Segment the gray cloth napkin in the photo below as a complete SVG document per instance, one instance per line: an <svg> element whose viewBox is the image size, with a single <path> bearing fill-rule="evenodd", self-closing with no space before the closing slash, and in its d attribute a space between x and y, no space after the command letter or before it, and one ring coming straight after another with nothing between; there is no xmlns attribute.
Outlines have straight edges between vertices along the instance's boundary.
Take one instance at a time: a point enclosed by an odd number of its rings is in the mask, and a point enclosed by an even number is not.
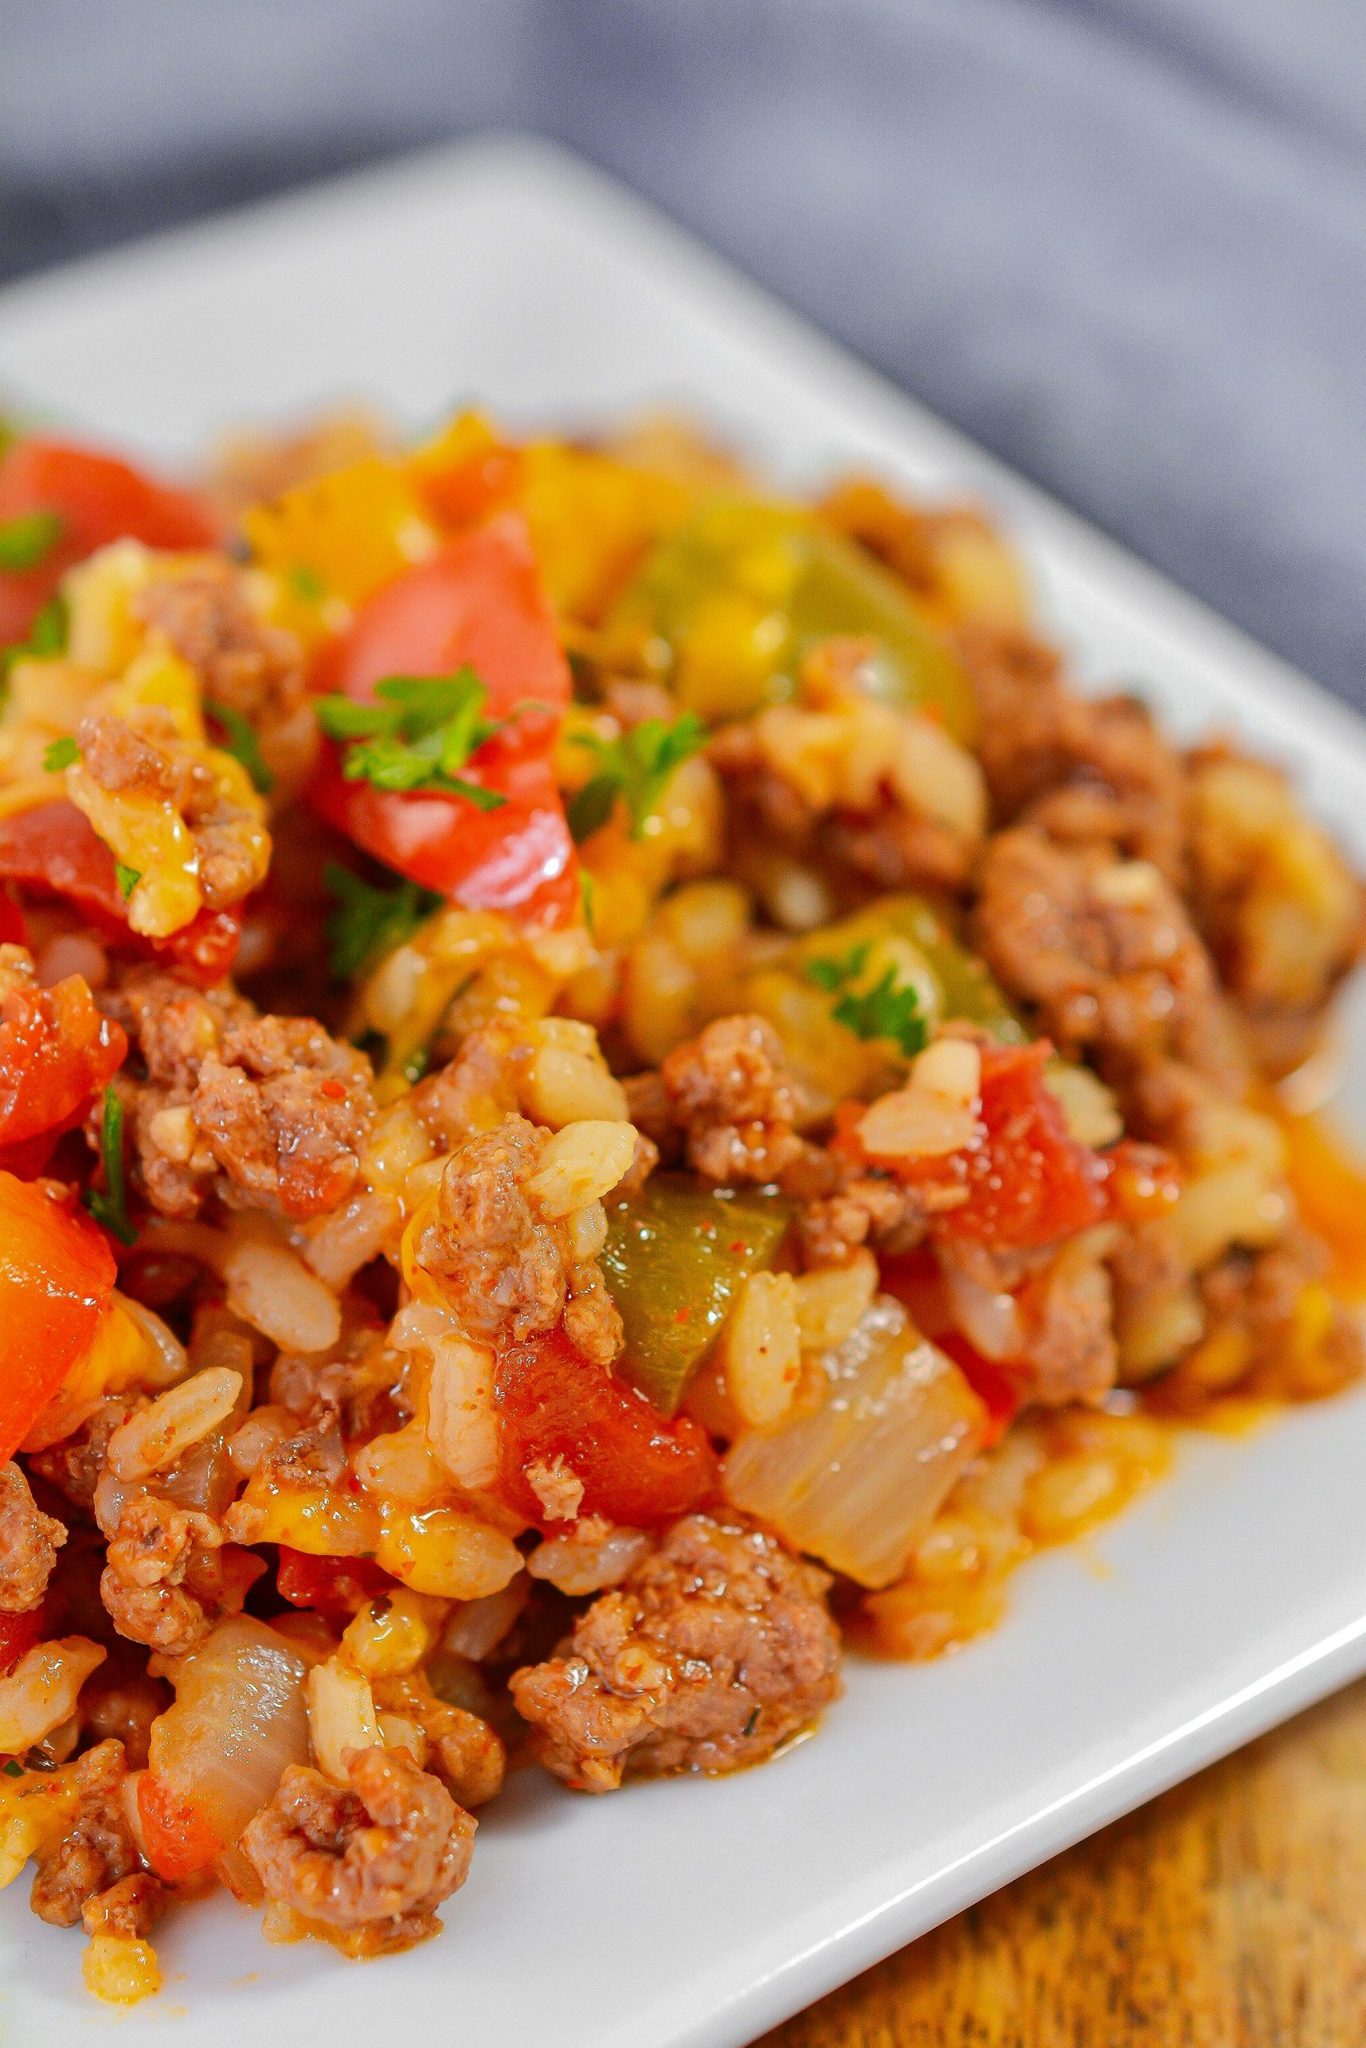
<svg viewBox="0 0 1366 2048"><path fill-rule="evenodd" d="M22 269L406 145L494 124L555 134L623 176L927 402L1340 692L1366 707L1366 13L1360 0L116 0L0 0L0 273Z"/></svg>

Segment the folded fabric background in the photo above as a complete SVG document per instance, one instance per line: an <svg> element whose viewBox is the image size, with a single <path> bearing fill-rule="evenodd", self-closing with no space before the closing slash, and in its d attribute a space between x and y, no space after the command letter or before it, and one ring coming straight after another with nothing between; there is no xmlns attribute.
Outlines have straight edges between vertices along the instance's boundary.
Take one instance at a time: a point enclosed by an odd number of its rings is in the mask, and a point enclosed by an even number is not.
<svg viewBox="0 0 1366 2048"><path fill-rule="evenodd" d="M17 273L114 239L411 144L496 123L555 134L623 175L918 395L1343 694L1366 706L1366 14L1360 0L227 0L0 0L0 273Z"/></svg>

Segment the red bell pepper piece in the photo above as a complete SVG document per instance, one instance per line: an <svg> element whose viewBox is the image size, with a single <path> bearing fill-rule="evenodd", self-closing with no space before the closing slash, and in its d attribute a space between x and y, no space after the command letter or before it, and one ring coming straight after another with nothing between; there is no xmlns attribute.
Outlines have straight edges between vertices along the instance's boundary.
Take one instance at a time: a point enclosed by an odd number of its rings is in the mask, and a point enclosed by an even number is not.
<svg viewBox="0 0 1366 2048"><path fill-rule="evenodd" d="M123 1028L100 1014L85 980L73 975L49 989L21 988L0 999L0 1146L7 1147L68 1127L121 1064L128 1046Z"/></svg>
<svg viewBox="0 0 1366 2048"><path fill-rule="evenodd" d="M42 1639L43 1629L42 1610L37 1609L27 1613L11 1613L0 1611L0 1678L8 1675L24 1655Z"/></svg>
<svg viewBox="0 0 1366 2048"><path fill-rule="evenodd" d="M74 803L62 796L0 818L0 881L14 882L38 895L60 897L75 904L100 931L120 947L174 963L205 987L222 978L235 960L241 933L241 910L236 906L220 911L202 910L190 923L162 940L150 940L131 931L112 853Z"/></svg>
<svg viewBox="0 0 1366 2048"><path fill-rule="evenodd" d="M137 1804L148 1860L156 1874L168 1883L178 1883L206 1868L226 1847L206 1817L193 1802L174 1792L149 1771L142 1773L137 1782Z"/></svg>
<svg viewBox="0 0 1366 2048"><path fill-rule="evenodd" d="M159 549L192 550L216 546L222 529L202 499L190 491L168 485L112 455L43 438L16 441L0 460L0 525L26 515L51 512L60 523L54 542L29 569L0 571L0 645L24 642L41 607L52 596L66 570L103 545L125 536Z"/></svg>
<svg viewBox="0 0 1366 2048"><path fill-rule="evenodd" d="M396 1582L369 1558L344 1558L308 1554L280 1545L275 1586L281 1597L295 1607L314 1610L333 1619L348 1619L369 1601L394 1591Z"/></svg>
<svg viewBox="0 0 1366 2048"><path fill-rule="evenodd" d="M321 651L312 677L315 689L372 702L377 684L389 676L438 676L471 667L485 688L487 716L511 721L473 754L461 775L505 799L497 809L480 810L454 793L386 791L343 777L338 749L327 742L310 793L316 809L358 845L401 874L465 907L513 912L529 922L563 923L577 913L578 891L573 847L550 760L560 716L570 699L570 678L524 524L516 514L505 514L459 537L364 602L349 629Z"/></svg>
<svg viewBox="0 0 1366 2048"><path fill-rule="evenodd" d="M1061 1240L1098 1222L1107 1213L1106 1168L1101 1156L1069 1136L1061 1105L1045 1084L1044 1071L1052 1050L1047 1040L1024 1046L983 1046L978 1134L972 1145L944 1157L912 1159L871 1155L860 1140L861 1105L841 1104L833 1148L919 1185L948 1186L963 1191L965 1199L931 1219L931 1239L971 1238L998 1249L1033 1250Z"/></svg>
<svg viewBox="0 0 1366 2048"><path fill-rule="evenodd" d="M115 1260L103 1233L80 1212L64 1205L45 1189L0 1170L0 1384L0 1463L11 1457L70 1371L88 1348L109 1305L116 1275Z"/></svg>
<svg viewBox="0 0 1366 2048"><path fill-rule="evenodd" d="M544 1527L544 1509L525 1476L527 1465L561 1460L583 1484L582 1514L601 1514L628 1525L653 1526L686 1513L713 1491L716 1459L705 1431L687 1415L667 1421L643 1394L608 1371L583 1359L559 1328L543 1339L515 1347L500 1356L495 1371L495 1396L501 1417L503 1461L498 1490L511 1509Z"/></svg>

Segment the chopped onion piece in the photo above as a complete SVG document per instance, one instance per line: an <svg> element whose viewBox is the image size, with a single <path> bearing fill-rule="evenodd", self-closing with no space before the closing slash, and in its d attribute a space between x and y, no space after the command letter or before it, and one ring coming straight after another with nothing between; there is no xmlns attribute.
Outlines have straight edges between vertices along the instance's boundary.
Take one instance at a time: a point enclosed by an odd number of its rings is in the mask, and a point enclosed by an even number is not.
<svg viewBox="0 0 1366 2048"><path fill-rule="evenodd" d="M917 1332L899 1303L879 1295L846 1342L822 1360L829 1388L818 1406L802 1410L773 1427L738 1437L726 1461L723 1480L730 1500L768 1523L792 1544L866 1586L883 1587L898 1576L918 1538L981 1442L985 1410L956 1366Z"/></svg>
<svg viewBox="0 0 1366 2048"><path fill-rule="evenodd" d="M278 1632L252 1617L242 1615L221 1620L197 1650L167 1666L176 1694L175 1703L152 1724L149 1774L165 1792L188 1807L223 1847L234 1842L249 1819L270 1799L286 1766L309 1761L309 1734L304 1692L306 1661Z"/></svg>

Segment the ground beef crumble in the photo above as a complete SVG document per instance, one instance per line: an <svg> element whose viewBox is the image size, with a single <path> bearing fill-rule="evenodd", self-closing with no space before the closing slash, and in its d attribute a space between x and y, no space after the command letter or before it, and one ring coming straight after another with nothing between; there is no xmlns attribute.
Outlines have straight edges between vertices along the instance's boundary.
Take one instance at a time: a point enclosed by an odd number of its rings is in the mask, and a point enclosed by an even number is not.
<svg viewBox="0 0 1366 2048"><path fill-rule="evenodd" d="M40 1606L59 1550L67 1542L67 1531L61 1522L38 1509L23 1473L13 1461L0 1466L0 1613L28 1613Z"/></svg>
<svg viewBox="0 0 1366 2048"><path fill-rule="evenodd" d="M162 633L176 654L198 673L210 714L217 705L251 722L267 766L277 778L294 784L305 773L317 748L316 725L308 698L302 650L293 635L263 620L250 603L241 570L229 563L206 561L177 574L155 577L135 601L135 613L147 626Z"/></svg>
<svg viewBox="0 0 1366 2048"><path fill-rule="evenodd" d="M1035 1013L1041 1029L1066 1057L1092 1056L1104 1077L1120 1088L1133 1073L1166 1057L1207 1075L1232 1097L1243 1095L1247 1078L1235 1025L1209 957L1178 897L1153 866L1119 862L1101 851L1060 847L1030 828L1000 832L989 842L983 862L975 927L982 953L1008 993Z"/></svg>
<svg viewBox="0 0 1366 2048"><path fill-rule="evenodd" d="M788 1070L781 1042L770 1023L755 1015L734 1015L713 1021L694 1039L675 1048L664 1061L659 1076L668 1101L670 1118L683 1133L687 1163L703 1178L719 1185L773 1181L800 1156L803 1144L795 1129L801 1107L800 1088Z"/></svg>
<svg viewBox="0 0 1366 2048"><path fill-rule="evenodd" d="M126 1068L116 1083L130 1134L135 1177L154 1208L171 1217L195 1216L212 1189L230 1200L301 1218L326 1212L346 1198L359 1171L361 1147L374 1115L371 1068L364 1054L337 1040L313 1019L258 1015L246 1000L222 988L204 992L157 968L138 968L102 998L103 1005L127 1030L145 1078Z"/></svg>
<svg viewBox="0 0 1366 2048"><path fill-rule="evenodd" d="M330 1929L351 1954L375 1954L412 1945L438 1931L435 1909L463 1883L469 1867L476 1824L435 1777L421 1769L403 1749L370 1748L348 1755L348 1787L336 1786L311 1767L287 1768L272 1801L248 1823L240 1844L259 1875L267 1896L289 1906L308 1923Z"/></svg>
<svg viewBox="0 0 1366 2048"><path fill-rule="evenodd" d="M575 1259L567 1220L542 1218L525 1192L525 1182L535 1170L549 1134L519 1115L509 1115L496 1129L469 1139L452 1154L442 1177L436 1212L419 1237L416 1257L422 1269L441 1281L467 1334L478 1341L505 1345L549 1333L564 1317L571 1340L583 1355L606 1366L618 1353L622 1342L621 1320L595 1261Z"/></svg>
<svg viewBox="0 0 1366 2048"><path fill-rule="evenodd" d="M71 1827L39 1861L30 1898L36 1916L55 1926L73 1926L80 1922L87 1905L120 1881L141 1869L141 1861L125 1821L121 1794L127 1770L122 1743L107 1739L79 1756L72 1767L77 1793L77 1811Z"/></svg>
<svg viewBox="0 0 1366 2048"><path fill-rule="evenodd" d="M679 1520L622 1584L593 1602L553 1660L516 1671L510 1684L517 1709L533 1725L535 1754L544 1765L576 1789L599 1792L615 1789L627 1772L654 1775L683 1770L727 1771L760 1761L804 1727L839 1694L839 1637L825 1604L828 1575L784 1550L777 1540L737 1514L695 1515Z"/></svg>
<svg viewBox="0 0 1366 2048"><path fill-rule="evenodd" d="M178 810L194 842L197 877L207 909L220 910L240 902L266 878L272 848L255 797L243 803L201 750L182 741L169 714L149 707L126 719L107 713L87 715L76 733L83 774L106 794L152 797Z"/></svg>

